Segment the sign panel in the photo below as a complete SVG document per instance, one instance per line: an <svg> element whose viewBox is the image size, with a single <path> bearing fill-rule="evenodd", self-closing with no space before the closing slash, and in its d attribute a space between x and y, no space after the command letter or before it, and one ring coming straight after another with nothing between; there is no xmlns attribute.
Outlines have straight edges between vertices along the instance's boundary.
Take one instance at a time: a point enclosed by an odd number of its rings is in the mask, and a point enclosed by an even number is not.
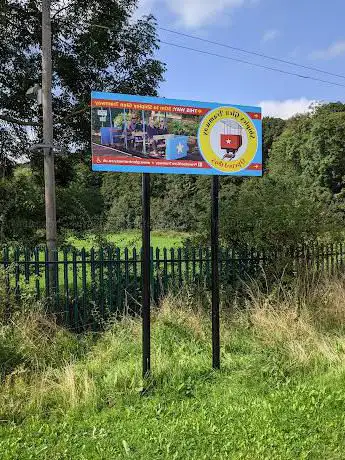
<svg viewBox="0 0 345 460"><path fill-rule="evenodd" d="M92 125L92 170L97 171L111 171L186 174L256 176L262 176L262 131L261 108L217 103L190 101L110 93L92 92L91 99ZM103 110L108 114L105 121Z"/></svg>

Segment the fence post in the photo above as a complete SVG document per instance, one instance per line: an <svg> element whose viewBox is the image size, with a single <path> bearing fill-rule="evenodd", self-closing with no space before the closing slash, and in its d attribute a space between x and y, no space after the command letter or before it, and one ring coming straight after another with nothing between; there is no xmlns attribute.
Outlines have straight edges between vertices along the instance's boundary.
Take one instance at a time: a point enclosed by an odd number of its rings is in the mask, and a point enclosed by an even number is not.
<svg viewBox="0 0 345 460"><path fill-rule="evenodd" d="M196 274L196 250L194 246L192 249L192 282L195 282Z"/></svg>
<svg viewBox="0 0 345 460"><path fill-rule="evenodd" d="M134 284L134 288L135 292L137 291L138 283L138 279L137 266L138 262L137 255L137 251L135 247L134 247L132 252L133 270Z"/></svg>
<svg viewBox="0 0 345 460"><path fill-rule="evenodd" d="M74 326L78 331L79 327L79 316L78 295L78 281L77 260L77 256L76 251L77 250L73 249L72 256L72 267L73 273L72 271L73 287L73 306L74 322Z"/></svg>
<svg viewBox="0 0 345 460"><path fill-rule="evenodd" d="M20 257L20 251L18 247L15 247L14 252L15 273L15 296L17 301L19 301L20 293L20 269L19 265Z"/></svg>
<svg viewBox="0 0 345 460"><path fill-rule="evenodd" d="M109 311L112 312L113 310L113 264L114 258L112 248L111 246L108 246L107 251L107 274L108 280L107 284L108 288L107 287L108 293L107 299L108 307ZM116 248L115 251L115 261L118 268L118 271L120 271L120 257L116 257L119 255L118 254L117 252L118 248ZM120 306L121 304L121 299L120 301Z"/></svg>
<svg viewBox="0 0 345 460"><path fill-rule="evenodd" d="M128 291L130 282L129 283L130 278L129 273L129 262L128 249L127 246L124 250L124 255L125 273L125 281L126 291L127 289Z"/></svg>
<svg viewBox="0 0 345 460"><path fill-rule="evenodd" d="M30 256L28 248L24 248L23 252L24 258L24 280L25 284L29 284L30 280Z"/></svg>
<svg viewBox="0 0 345 460"><path fill-rule="evenodd" d="M168 266L167 253L167 249L165 248L163 248L163 286L164 292L165 294L168 284Z"/></svg>
<svg viewBox="0 0 345 460"><path fill-rule="evenodd" d="M205 279L205 283L207 288L211 287L212 290L212 255L210 255L210 251L208 247L206 247L205 250L205 275L206 273ZM212 245L212 240L211 243Z"/></svg>
<svg viewBox="0 0 345 460"><path fill-rule="evenodd" d="M10 291L10 287L9 266L9 250L6 246L3 250L3 264L4 268L5 288L5 307L6 305L5 314L5 319L9 319L11 315L12 311L11 312Z"/></svg>
<svg viewBox="0 0 345 460"><path fill-rule="evenodd" d="M199 267L199 279L202 280L203 272L203 252L202 247L199 247L199 253L198 257Z"/></svg>
<svg viewBox="0 0 345 460"><path fill-rule="evenodd" d="M174 284L175 280L175 255L174 248L170 248L170 252L171 268L171 274L172 284Z"/></svg>
<svg viewBox="0 0 345 460"><path fill-rule="evenodd" d="M185 247L184 249L185 267L185 279L188 284L189 282L189 248Z"/></svg>
<svg viewBox="0 0 345 460"><path fill-rule="evenodd" d="M35 286L36 300L39 300L40 298L40 272L39 253L39 249L40 248L36 247L34 249L34 261L35 281Z"/></svg>
<svg viewBox="0 0 345 460"><path fill-rule="evenodd" d="M161 283L160 274L160 250L157 246L155 253L156 261L155 259L156 265L156 272L155 291L154 298L157 303L161 295L160 288Z"/></svg>
<svg viewBox="0 0 345 460"><path fill-rule="evenodd" d="M45 276L45 284L46 298L49 298L50 294L50 267L48 249L49 248L45 247L44 256Z"/></svg>
<svg viewBox="0 0 345 460"><path fill-rule="evenodd" d="M53 293L54 297L54 304L55 302L58 309L59 314L61 314L60 300L60 296L59 275L59 253L58 249L53 250L54 258L54 264L55 268L54 273L55 289Z"/></svg>
<svg viewBox="0 0 345 460"><path fill-rule="evenodd" d="M182 286L182 257L181 248L178 248L177 252L178 262L178 283L180 289Z"/></svg>
<svg viewBox="0 0 345 460"><path fill-rule="evenodd" d="M87 300L87 291L86 270L86 252L84 246L81 251L81 258L82 286L82 313L81 317L83 322L83 327L84 329L87 325L88 321Z"/></svg>
<svg viewBox="0 0 345 460"><path fill-rule="evenodd" d="M65 303L64 301L65 309L65 317L66 325L69 325L71 328L73 324L73 317L69 302L69 269L68 256L68 252L67 248L64 248L63 253L63 273L64 285L64 289Z"/></svg>

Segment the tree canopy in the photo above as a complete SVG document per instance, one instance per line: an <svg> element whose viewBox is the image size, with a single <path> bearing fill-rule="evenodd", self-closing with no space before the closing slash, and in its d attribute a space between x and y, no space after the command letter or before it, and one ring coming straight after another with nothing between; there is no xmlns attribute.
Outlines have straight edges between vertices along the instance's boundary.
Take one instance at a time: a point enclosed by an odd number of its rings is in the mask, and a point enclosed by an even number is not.
<svg viewBox="0 0 345 460"><path fill-rule="evenodd" d="M90 94L91 90L156 95L166 66L155 58L158 42L154 16L132 19L137 6L137 0L100 0L96 1L66 0L53 0L51 10L52 28L54 140L56 150L66 154L56 156L55 163L58 226L61 234L67 229L81 231L94 226L96 221L102 218L103 198L100 192L102 176L90 172ZM4 0L0 5L0 199L1 241L38 241L44 224L43 159L41 153L34 153L29 150L30 145L40 142L42 135L42 120L41 109L36 102L26 96L27 89L41 82L41 2L37 0ZM21 166L15 176L11 177L17 162L22 162L27 157L30 161L30 169Z"/></svg>
<svg viewBox="0 0 345 460"><path fill-rule="evenodd" d="M154 18L150 15L133 21L133 14L137 6L137 0L100 0L96 1L66 0L52 0L52 34L54 135L57 147L70 151L82 151L89 150L89 128L90 124L89 103L91 90L97 90L152 95L156 94L158 84L162 81L165 66L153 57L158 45ZM41 2L36 0L3 0L0 7L0 27L1 31L0 46L0 143L6 143L6 156L16 158L28 154L28 146L41 136L41 117L40 110L36 103L26 97L26 92L28 88L41 81Z"/></svg>

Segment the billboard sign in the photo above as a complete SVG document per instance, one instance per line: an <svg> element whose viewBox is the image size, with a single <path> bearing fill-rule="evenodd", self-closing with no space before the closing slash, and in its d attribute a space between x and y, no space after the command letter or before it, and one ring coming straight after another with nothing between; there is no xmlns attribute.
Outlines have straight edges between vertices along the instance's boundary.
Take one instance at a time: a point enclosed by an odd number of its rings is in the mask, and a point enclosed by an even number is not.
<svg viewBox="0 0 345 460"><path fill-rule="evenodd" d="M92 92L91 99L92 125L92 169L96 171L135 172L212 175L262 176L262 124L260 108L227 104L168 99L162 98L98 92Z"/></svg>

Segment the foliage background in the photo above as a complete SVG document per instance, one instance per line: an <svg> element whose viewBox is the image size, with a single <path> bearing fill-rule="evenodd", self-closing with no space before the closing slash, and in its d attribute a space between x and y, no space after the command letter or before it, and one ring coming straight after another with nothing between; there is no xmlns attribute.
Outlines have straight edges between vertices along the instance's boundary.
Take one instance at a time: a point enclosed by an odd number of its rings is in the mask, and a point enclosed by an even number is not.
<svg viewBox="0 0 345 460"><path fill-rule="evenodd" d="M298 116L286 121L270 118L263 118L264 134L265 172L263 178L240 178L222 177L220 200L221 236L224 243L241 245L250 242L261 247L319 240L338 240L342 238L342 229L344 218L345 136L345 105L339 103L318 107L309 115ZM56 170L57 188L57 213L61 242L66 233L76 232L80 237L84 232L106 233L141 228L141 176L134 174L99 174L91 172L87 152L72 156L57 158ZM210 192L211 177L162 175L152 175L152 228L156 230L172 230L192 233L198 241L207 242L209 237ZM1 204L0 237L2 243L11 241L36 243L44 240L44 212L42 172L32 162L4 172L0 183L0 200Z"/></svg>
<svg viewBox="0 0 345 460"><path fill-rule="evenodd" d="M166 66L154 57L159 44L155 20L152 16L134 19L133 14L137 7L137 0L104 0L92 1L68 0L63 5L58 1L52 1L54 90L54 129L56 146L66 154L56 157L57 214L60 243L64 241L66 234L76 233L80 237L86 232L93 232L106 238L107 233L139 228L141 223L141 176L133 174L97 174L90 171L90 127L89 94L92 89L150 95L157 95ZM263 119L264 178L248 179L221 177L221 235L223 243L240 244L250 242L259 246L274 245L280 246L313 240L341 239L344 219L345 144L345 104L337 102L312 108L309 114L297 116L287 121L269 117ZM31 0L4 0L0 6L0 25L3 32L0 39L0 244L10 243L33 244L44 242L44 189L42 156L29 151L29 146L41 139L41 116L39 107L25 96L27 88L40 81L40 49L41 31L39 2ZM197 241L209 241L210 177L162 175L152 175L152 229L181 231L194 234ZM182 124L175 120L169 128L178 134L195 135L196 123L192 118Z"/></svg>

